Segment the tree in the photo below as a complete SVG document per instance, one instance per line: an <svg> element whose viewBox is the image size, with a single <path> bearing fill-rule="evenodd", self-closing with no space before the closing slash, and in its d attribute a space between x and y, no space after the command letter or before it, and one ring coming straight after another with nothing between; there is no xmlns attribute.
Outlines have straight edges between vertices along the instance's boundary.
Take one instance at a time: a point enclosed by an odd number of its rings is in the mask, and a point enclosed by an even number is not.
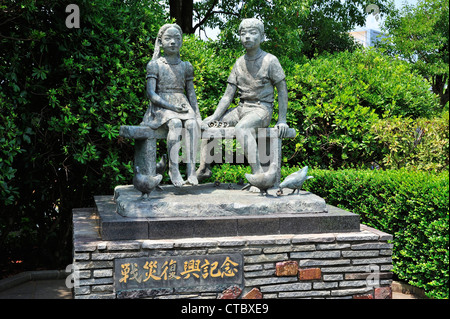
<svg viewBox="0 0 450 319"><path fill-rule="evenodd" d="M412 64L413 68L429 81L433 92L439 96L442 107L447 104L449 100L448 82L449 78L449 0L419 0L417 6L413 6L405 4L401 9L395 9L392 3L392 7L383 26L383 30L389 34L389 37L382 40L378 46L386 53L393 56L398 55Z"/></svg>
<svg viewBox="0 0 450 319"><path fill-rule="evenodd" d="M178 24L182 29L183 33L187 34L191 34L195 32L196 27L193 27L193 0L169 0L170 12L170 16L175 19Z"/></svg>
<svg viewBox="0 0 450 319"><path fill-rule="evenodd" d="M243 18L256 17L264 21L266 28L266 36L269 41L266 43L272 43L275 47L275 41L279 42L290 43L297 54L301 46L299 24L301 19L306 17L310 0L294 0L290 1L280 0L269 1L259 0L249 0L245 1L235 0L226 1L212 0L194 1L169 0L170 14L182 28L184 33L192 33L203 30L207 27L218 27L222 30L222 35L220 43L229 46L239 47L239 42L235 36L239 23ZM193 26L193 15L195 15L196 22Z"/></svg>
<svg viewBox="0 0 450 319"><path fill-rule="evenodd" d="M356 45L353 38L348 33L357 26L364 26L367 15L366 7L369 3L378 7L380 14L384 14L386 9L386 0L371 1L369 2L362 0L347 1L333 0L313 0L310 6L310 11L307 17L300 22L300 28L302 29L301 38L303 45L302 51L309 59L316 55L325 52L332 53L355 49Z"/></svg>
<svg viewBox="0 0 450 319"><path fill-rule="evenodd" d="M58 268L71 262L71 246L70 221L72 207L91 207L94 194L111 193L113 186L130 182L132 175L133 146L118 137L119 125L139 123L147 106L145 95L145 66L150 59L158 29L168 18L159 4L151 0L127 1L119 0L73 1L80 8L80 28L68 28L66 24L66 3L57 0L11 1L1 1L0 8L0 244L0 269L3 271L12 265L9 258L21 259L23 267L46 267Z"/></svg>
<svg viewBox="0 0 450 319"><path fill-rule="evenodd" d="M310 58L323 52L329 52L344 51L355 47L353 39L349 36L348 32L358 25L363 25L368 14L365 9L368 1L362 0L347 1L333 0L275 0L271 1L259 0L231 0L227 1L211 0L194 1L169 0L171 15L183 29L186 34L204 30L207 26L213 28L218 27L221 31L220 42L228 46L238 46L238 41L235 36L240 21L244 18L256 17L264 21L268 41L264 46L272 52L281 51L290 58L297 58L301 55L305 55ZM377 5L382 14L385 10L386 0L374 0L370 2ZM193 16L197 22L193 25ZM192 15L191 8L193 9L195 15Z"/></svg>

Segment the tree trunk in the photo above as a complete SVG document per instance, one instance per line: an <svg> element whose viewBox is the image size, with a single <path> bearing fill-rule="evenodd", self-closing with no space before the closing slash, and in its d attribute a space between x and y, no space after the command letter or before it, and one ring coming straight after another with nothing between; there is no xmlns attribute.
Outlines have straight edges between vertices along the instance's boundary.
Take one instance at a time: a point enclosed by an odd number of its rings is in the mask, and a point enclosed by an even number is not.
<svg viewBox="0 0 450 319"><path fill-rule="evenodd" d="M191 34L194 32L192 24L193 24L193 0L169 0L170 10L170 14L171 18L175 18L177 23L185 34Z"/></svg>
<svg viewBox="0 0 450 319"><path fill-rule="evenodd" d="M435 75L432 82L432 91L439 96L441 106L444 106L449 100L449 92L447 80L448 82L448 80L446 75Z"/></svg>

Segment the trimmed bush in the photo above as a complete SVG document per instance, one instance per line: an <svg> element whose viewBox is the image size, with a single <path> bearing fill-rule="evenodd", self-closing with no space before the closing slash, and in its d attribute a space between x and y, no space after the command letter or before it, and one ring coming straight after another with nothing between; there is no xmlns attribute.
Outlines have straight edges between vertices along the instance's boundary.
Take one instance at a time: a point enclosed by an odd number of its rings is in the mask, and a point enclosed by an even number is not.
<svg viewBox="0 0 450 319"><path fill-rule="evenodd" d="M367 168L372 161L381 161L384 155L377 139L371 128L374 122L380 119L396 116L415 118L432 116L440 107L436 97L429 90L422 78L412 72L410 67L405 61L384 56L374 50L357 50L351 53L347 52L320 56L305 64L293 64L283 59L289 94L288 123L291 127L295 127L299 133L296 139L286 141L284 155L286 162L308 164L313 167L328 168L339 168L365 165Z"/></svg>
<svg viewBox="0 0 450 319"><path fill-rule="evenodd" d="M397 117L388 118L376 121L372 127L372 131L383 146L383 155L382 164L385 168L394 169L405 167L437 172L449 169L449 110L442 112L441 116L429 119L425 118L416 119Z"/></svg>
<svg viewBox="0 0 450 319"><path fill-rule="evenodd" d="M395 274L400 278L415 286L425 289L427 296L434 298L448 298L449 260L449 179L448 172L433 174L426 172L402 169L386 171L376 170L368 171L354 170L332 171L313 170L311 173L315 178L306 183L305 188L324 198L328 203L351 211L361 216L361 222L375 228L389 233L394 236L393 261Z"/></svg>
<svg viewBox="0 0 450 319"><path fill-rule="evenodd" d="M431 173L422 171L400 170L356 170L352 169L335 171L329 170L311 169L308 174L315 177L305 183L304 189L312 192L324 198L328 204L334 205L360 215L362 223L393 235L393 261L394 267L393 271L400 279L405 280L410 284L423 289L430 298L448 298L449 294L448 282L449 278L449 177L448 172L438 173ZM245 183L244 173L251 171L248 166L227 164L214 166L211 181L217 180L224 183L238 182L242 177ZM298 170L300 167L282 167L281 174L282 180L288 175Z"/></svg>

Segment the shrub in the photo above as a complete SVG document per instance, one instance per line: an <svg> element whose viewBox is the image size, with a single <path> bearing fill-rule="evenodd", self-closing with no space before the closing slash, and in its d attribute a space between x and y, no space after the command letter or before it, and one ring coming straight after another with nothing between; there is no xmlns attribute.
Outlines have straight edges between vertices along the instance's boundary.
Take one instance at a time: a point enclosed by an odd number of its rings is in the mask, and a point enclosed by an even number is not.
<svg viewBox="0 0 450 319"><path fill-rule="evenodd" d="M323 170L315 170L310 173L316 177L305 184L305 188L324 198L328 203L351 211L361 216L361 222L375 228L393 235L393 256L394 272L399 278L407 281L411 284L424 289L428 296L434 298L449 298L449 288L448 284L449 274L448 264L449 260L449 177L447 172L437 174L420 171L412 171L403 169L390 171L374 170L370 171L356 170L331 171Z"/></svg>
<svg viewBox="0 0 450 319"><path fill-rule="evenodd" d="M278 56L285 71L289 94L289 102L287 120L290 127L296 128L299 133L295 139L285 140L283 148L284 163L304 163L314 167L331 168L358 166L368 166L374 161L382 161L388 151L372 129L373 123L381 119L397 116L413 118L432 116L439 105L436 97L431 93L421 77L413 73L407 63L398 59L384 56L373 50L358 50L354 52L344 52L319 56L309 61L305 59L294 62L285 56ZM219 47L220 43L211 41L204 42L192 35L185 36L182 51L182 58L193 63L195 75L195 86L201 114L203 118L212 114L224 92L227 85L226 81L237 58L245 52L241 49ZM276 99L272 126L276 123L278 116L278 107Z"/></svg>
<svg viewBox="0 0 450 319"><path fill-rule="evenodd" d="M117 137L120 125L139 123L147 106L145 95L145 67L151 57L153 46L159 27L166 22L163 7L151 0L131 1L106 0L96 1L74 1L80 7L80 28L68 29L65 24L67 3L55 0L45 1L30 1L12 2L0 5L2 36L0 40L0 71L2 75L0 93L0 212L0 264L11 265L9 258L21 259L23 267L61 267L70 263L71 240L70 221L72 208L92 205L94 194L111 193L115 185L130 181L132 175L133 145Z"/></svg>
<svg viewBox="0 0 450 319"><path fill-rule="evenodd" d="M327 203L350 211L359 215L362 223L393 235L393 271L400 279L405 280L412 285L424 289L427 295L432 298L448 298L449 294L448 282L449 278L449 179L448 172L434 173L406 170L358 170L352 169L335 171L331 170L311 169L307 174L315 177L305 183L303 189L314 193L324 198ZM244 174L250 172L248 165L214 165L211 181L217 180L223 183L236 183L242 178L246 184ZM300 168L296 166L282 166L281 171L281 180Z"/></svg>
<svg viewBox="0 0 450 319"><path fill-rule="evenodd" d="M449 111L443 111L441 116L429 119L425 118L421 118L414 120L410 118L395 117L383 119L376 121L372 127L375 138L381 141L384 148L383 152L384 156L383 161L384 167L392 169L397 169L403 167L425 170L440 171L449 169Z"/></svg>
<svg viewBox="0 0 450 319"><path fill-rule="evenodd" d="M289 100L287 119L289 126L296 128L299 133L295 139L284 141L284 163L304 163L314 167L333 168L356 166L368 166L374 161L381 161L389 150L381 148L382 144L372 129L373 123L381 119L397 116L414 118L421 117L430 117L439 106L437 99L428 89L426 84L421 77L413 73L407 63L398 59L386 57L373 50L358 50L354 52L344 52L319 56L309 61L305 59L294 62L283 56L279 57L287 77ZM240 50L218 47L219 43L210 41L204 42L193 36L185 36L182 51L183 58L194 65L196 91L200 109L203 118L212 114L225 90L227 78L236 59L245 52ZM278 107L276 99L272 126L276 123L278 116Z"/></svg>
<svg viewBox="0 0 450 319"><path fill-rule="evenodd" d="M337 168L362 165L366 166L374 160L380 160L384 156L371 129L373 123L378 119L398 116L415 118L431 116L439 107L436 97L431 93L421 77L413 73L407 63L398 59L386 57L373 50L358 50L352 53L346 52L320 56L304 64L285 63L289 95L288 124L298 130L299 134L295 140L287 140L284 154L286 162L295 163L304 163L314 167Z"/></svg>

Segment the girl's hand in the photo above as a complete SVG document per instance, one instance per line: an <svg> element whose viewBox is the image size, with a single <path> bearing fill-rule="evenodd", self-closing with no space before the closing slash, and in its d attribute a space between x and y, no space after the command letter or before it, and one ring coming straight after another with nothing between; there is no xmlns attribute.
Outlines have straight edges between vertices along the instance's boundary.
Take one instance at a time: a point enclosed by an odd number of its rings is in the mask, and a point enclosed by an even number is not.
<svg viewBox="0 0 450 319"><path fill-rule="evenodd" d="M198 126L198 127L202 129L202 119L200 114L196 114L196 119Z"/></svg>
<svg viewBox="0 0 450 319"><path fill-rule="evenodd" d="M187 113L189 110L185 104L180 105L182 106L174 106L174 111L180 113Z"/></svg>

